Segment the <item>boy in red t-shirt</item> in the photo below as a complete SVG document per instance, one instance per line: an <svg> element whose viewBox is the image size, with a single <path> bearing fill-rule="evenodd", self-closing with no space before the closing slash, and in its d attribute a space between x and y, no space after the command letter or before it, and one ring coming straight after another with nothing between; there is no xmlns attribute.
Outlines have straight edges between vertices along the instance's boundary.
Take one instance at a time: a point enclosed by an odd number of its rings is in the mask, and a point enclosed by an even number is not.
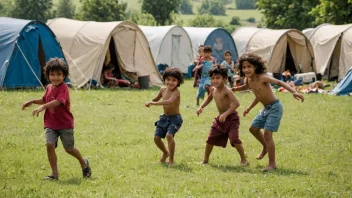
<svg viewBox="0 0 352 198"><path fill-rule="evenodd" d="M55 150L57 146L58 137L60 137L66 152L78 159L81 166L84 178L90 177L92 172L87 159L83 158L79 150L74 147L74 130L73 132L74 125L73 116L70 110L70 101L69 90L67 86L64 82L64 80L69 74L69 69L63 59L55 58L51 58L47 63L45 67L45 73L52 84L49 84L46 89L44 96L42 98L28 101L23 104L22 109L23 110L32 104L36 104L41 105L33 111L32 115L38 117L39 113L45 110L44 119L44 126L46 133L46 146L48 159L52 170L51 175L45 177L46 180L58 180L59 176L57 165L57 159Z"/></svg>

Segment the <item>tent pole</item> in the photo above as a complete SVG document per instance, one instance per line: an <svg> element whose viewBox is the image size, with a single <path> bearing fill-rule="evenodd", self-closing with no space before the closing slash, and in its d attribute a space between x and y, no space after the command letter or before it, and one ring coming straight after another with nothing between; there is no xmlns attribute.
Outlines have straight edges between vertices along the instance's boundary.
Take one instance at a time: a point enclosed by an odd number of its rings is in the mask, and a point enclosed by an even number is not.
<svg viewBox="0 0 352 198"><path fill-rule="evenodd" d="M20 51L29 67L36 78L42 87L45 92L45 88L35 73L28 61L20 47L17 42L16 40L15 44L16 42L16 45Z"/></svg>

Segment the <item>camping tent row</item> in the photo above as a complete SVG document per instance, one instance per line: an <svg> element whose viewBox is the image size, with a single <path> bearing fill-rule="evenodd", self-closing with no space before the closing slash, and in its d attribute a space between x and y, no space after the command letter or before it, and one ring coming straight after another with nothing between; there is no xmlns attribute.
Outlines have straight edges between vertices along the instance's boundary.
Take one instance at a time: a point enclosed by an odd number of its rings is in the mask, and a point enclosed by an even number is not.
<svg viewBox="0 0 352 198"><path fill-rule="evenodd" d="M64 56L60 46L54 34L46 24L38 21L16 19L4 17L0 17L0 88L24 88L41 86L45 81L43 73L43 68L48 60L53 57L64 58Z"/></svg>
<svg viewBox="0 0 352 198"><path fill-rule="evenodd" d="M73 84L80 87L93 80L99 82L104 64L111 63L120 69L114 71L117 77L125 79L136 80L136 76L149 76L150 84L154 85L161 84L161 77L157 69L151 53L147 39L139 27L135 24L127 21L115 22L106 22L80 21L63 18L58 18L48 21L48 25L59 39L67 61L70 66L71 79Z"/></svg>
<svg viewBox="0 0 352 198"><path fill-rule="evenodd" d="M252 27L241 27L232 33L232 36L235 42L239 55L239 56L245 53L253 53L263 57L267 64L267 71L273 73L281 73L284 71L289 70L294 73L299 73L316 72L313 48L306 36L301 32L294 29L276 30Z"/></svg>
<svg viewBox="0 0 352 198"><path fill-rule="evenodd" d="M329 80L336 77L340 80L344 77L349 69L352 65L352 24L340 25L323 24L315 28L311 28L303 30L304 33L308 38L313 46L317 68L317 72L323 74L327 74Z"/></svg>

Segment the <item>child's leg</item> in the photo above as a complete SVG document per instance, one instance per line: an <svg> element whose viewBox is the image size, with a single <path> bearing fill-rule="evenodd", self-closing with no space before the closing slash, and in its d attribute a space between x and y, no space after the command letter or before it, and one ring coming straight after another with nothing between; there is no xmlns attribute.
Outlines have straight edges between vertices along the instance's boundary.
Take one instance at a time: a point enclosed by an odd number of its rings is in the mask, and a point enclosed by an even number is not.
<svg viewBox="0 0 352 198"><path fill-rule="evenodd" d="M82 168L83 169L87 167L87 165L79 150L76 148L65 148L65 151L69 154L76 158L78 161L79 159L80 164Z"/></svg>
<svg viewBox="0 0 352 198"><path fill-rule="evenodd" d="M251 126L249 130L256 139L261 143L263 147L262 152L258 155L256 159L260 160L266 155L267 151L267 145L265 140L264 137L263 133L259 130L261 129Z"/></svg>
<svg viewBox="0 0 352 198"><path fill-rule="evenodd" d="M156 145L163 153L162 158L161 156L160 162L164 163L167 158L169 155L168 151L167 151L163 142L161 139L161 137L155 136L154 137L154 141Z"/></svg>
<svg viewBox="0 0 352 198"><path fill-rule="evenodd" d="M203 164L208 164L210 155L213 149L214 145L210 144L207 143L205 149L204 159L202 163Z"/></svg>
<svg viewBox="0 0 352 198"><path fill-rule="evenodd" d="M173 165L174 161L175 145L175 143L173 135L169 133L167 133L166 138L168 142L169 159L169 165Z"/></svg>
<svg viewBox="0 0 352 198"><path fill-rule="evenodd" d="M269 163L267 167L263 170L266 171L270 171L274 169L276 169L275 154L275 145L272 135L273 137L273 132L271 131L265 130L264 132L264 136L267 146L268 155L269 159Z"/></svg>
<svg viewBox="0 0 352 198"><path fill-rule="evenodd" d="M199 98L198 99L197 97L196 102L197 100L196 105L199 106Z"/></svg>
<svg viewBox="0 0 352 198"><path fill-rule="evenodd" d="M59 175L58 173L57 162L57 158L55 150L55 143L48 143L50 144L46 144L46 145L48 160L50 164L52 170L52 174L50 175L57 177L57 179Z"/></svg>
<svg viewBox="0 0 352 198"><path fill-rule="evenodd" d="M233 144L240 156L241 160L241 165L245 165L244 166L249 164L249 163L246 158L243 146L242 144Z"/></svg>

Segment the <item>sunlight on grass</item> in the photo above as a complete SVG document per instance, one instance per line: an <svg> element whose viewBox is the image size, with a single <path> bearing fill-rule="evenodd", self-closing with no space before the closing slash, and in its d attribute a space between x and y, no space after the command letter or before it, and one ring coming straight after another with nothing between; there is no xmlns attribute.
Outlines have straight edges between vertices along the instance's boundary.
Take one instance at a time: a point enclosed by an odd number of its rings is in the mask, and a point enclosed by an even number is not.
<svg viewBox="0 0 352 198"><path fill-rule="evenodd" d="M60 141L57 151L60 174L60 182L44 182L40 179L51 172L46 156L42 114L37 118L31 116L32 105L25 111L20 110L22 103L27 100L43 96L43 90L9 91L0 93L1 120L0 131L0 143L1 155L0 159L1 197L167 197L337 197L350 197L352 192L351 180L352 176L352 149L351 145L352 139L352 97L339 97L327 95L305 95L305 103L297 102L289 93L277 93L278 98L283 102L284 113L279 132L274 134L276 145L278 170L272 173L262 173L261 169L267 164L267 157L260 161L254 159L261 149L259 144L247 130L252 120L261 107L257 105L246 117L241 117L240 136L251 166L244 168L239 165L240 159L236 151L229 146L225 149L216 147L211 155L209 167L198 165L203 157L205 142L212 121L217 114L214 102L209 105L198 118L195 113L196 109L195 100L196 89L192 87L192 83L189 79L181 87L181 111L184 121L182 128L175 136L176 143L175 166L170 168L157 162L161 154L153 143L154 123L162 112L162 107L145 108L143 104L155 96L159 90L111 90L71 91L71 107L75 120L75 143L85 157L89 158L93 173L92 178L87 180L82 179L79 163L65 152ZM252 101L253 93L235 93L241 104L238 110L240 114Z"/></svg>

